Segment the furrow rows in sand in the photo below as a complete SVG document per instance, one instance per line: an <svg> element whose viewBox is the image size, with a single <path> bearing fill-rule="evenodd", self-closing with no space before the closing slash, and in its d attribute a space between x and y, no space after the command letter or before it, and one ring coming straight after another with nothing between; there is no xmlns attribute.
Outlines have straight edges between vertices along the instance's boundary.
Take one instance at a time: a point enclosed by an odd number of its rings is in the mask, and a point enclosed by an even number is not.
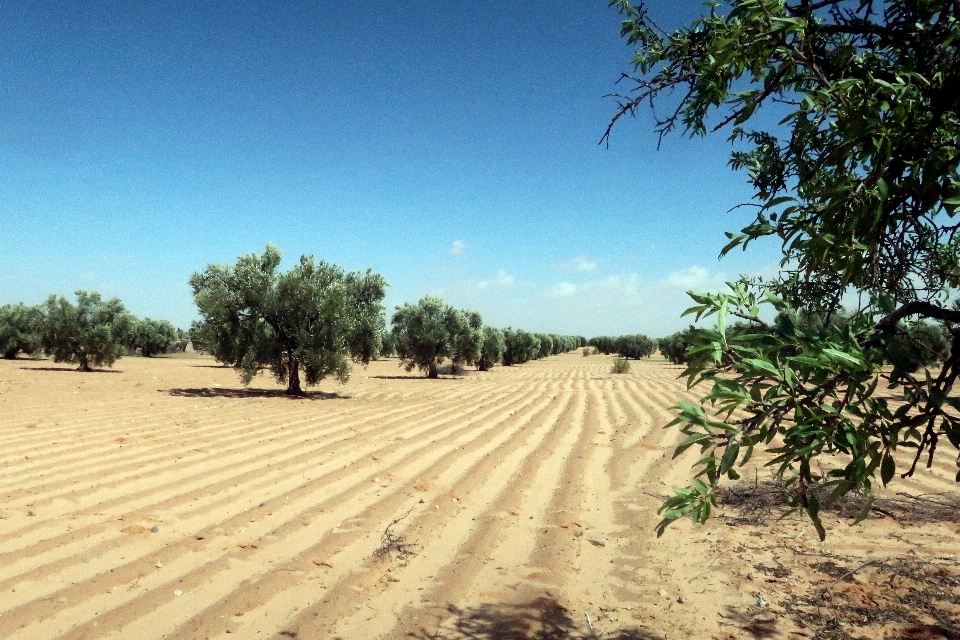
<svg viewBox="0 0 960 640"><path fill-rule="evenodd" d="M416 466L418 459L416 452L403 450L400 443L396 443L392 445L396 450L396 456L398 460L402 460L404 465L408 467L412 465ZM369 477L369 473L365 473L362 478L357 478L349 477L344 480L354 491L362 489L369 493L371 491L377 491L376 487L370 489ZM121 566L120 568L115 570L114 573L128 573L134 568L131 566ZM238 522L229 522L218 525L222 528L229 528L229 525L237 525ZM64 593L59 593L57 599L69 601L69 595L65 595ZM449 450L447 453L447 457L452 463L456 457ZM347 511L348 512L356 508L348 502L345 502ZM323 484L329 492L330 480L328 477ZM217 561L221 564L225 562L229 563L230 557L225 558L221 558ZM160 561L164 564L165 568L169 562L175 562L176 558L167 558L168 562ZM329 520L331 518L339 517L343 518L343 514L338 514L336 513L325 519ZM304 510L301 508L298 512L298 518L304 518ZM335 502L339 504L343 500L336 498L326 501L329 502ZM456 432L458 431L462 432L464 430L457 428L455 424L451 429ZM104 576L112 580L123 576ZM304 525L298 523L295 528L298 529L302 529ZM164 549L160 555L164 555L165 551L168 556L171 552ZM431 447L443 446L440 444L435 444L431 443ZM313 499L316 499L316 489L320 487L315 487L314 492ZM4 616L4 620L17 616ZM196 579L202 581L202 576L195 576ZM497 407L490 407L491 411L497 410ZM183 583L185 578L180 578L179 583ZM56 622L51 620L51 624L55 626ZM244 516L239 516L234 519L238 520ZM100 620L102 623L103 617L101 614ZM133 576L131 580L135 579L137 576ZM362 454L367 456L367 451ZM282 546L287 549L287 544ZM491 421L491 425L495 426L495 424ZM447 440L449 440L452 436L448 436ZM433 441L439 443L438 439ZM301 538L305 534L300 534ZM182 601L179 606L183 606ZM323 509L319 510L322 514ZM205 539L206 539L206 536L201 536ZM130 565L137 563L128 563ZM34 633L36 629L30 632ZM454 448L454 452L458 449ZM235 551L233 555L237 555ZM126 568L126 572L122 570ZM227 584L231 584L229 580ZM293 523L293 520L288 521ZM189 564L189 559L186 560ZM531 398L528 402L533 400ZM68 589L64 591L70 591ZM178 555L183 555L182 553Z"/></svg>
<svg viewBox="0 0 960 640"><path fill-rule="evenodd" d="M393 476L408 476L405 492L395 488L380 496L383 488L369 485L369 476L360 482L352 482L343 494L332 496L315 506L312 515L301 513L300 517L316 517L317 525L305 529L301 522L290 521L289 528L295 539L281 531L271 534L279 540L265 539L251 552L250 565L240 569L241 576L231 575L231 567L207 567L176 580L184 592L221 594L226 599L237 584L253 577L243 573L253 567L275 566L279 568L266 574L274 580L285 580L297 577L305 565L312 570L318 570L314 561L318 554L336 567L349 567L355 564L350 558L365 559L375 547L367 538L374 534L359 525L373 518L382 520L395 512L399 503L410 501L410 495L422 481L416 478L429 477L429 467L422 458L439 459L435 466L462 474L463 465L459 463L461 457L481 454L500 438L483 438L486 432L503 431L503 438L511 434L502 428L506 420L502 417L485 427L459 428L456 439L452 436L442 443L424 445L422 452L398 452L396 467L380 471ZM140 608L138 603L132 603L98 619L101 628L112 619L120 626L134 622L133 612ZM540 394L522 400L516 411L521 424L530 420L519 413L546 410L551 402ZM152 590L140 598L167 600L164 606L182 612L186 604L182 601L175 601L163 590ZM156 629L157 625L183 619L166 612L159 615L160 620L143 621L144 628ZM292 596L288 589L277 593L280 602L288 605ZM351 514L355 515L346 527L331 526ZM263 583L257 579L257 599L265 598ZM250 598L250 585L240 591L240 598ZM176 632L176 637L203 637L189 635L184 629ZM305 547L305 551L290 560L290 554ZM139 623L123 632L135 634ZM307 586L313 598L315 584ZM540 407L527 408L535 400ZM222 619L213 615L214 622L223 623ZM210 620L206 612L203 619Z"/></svg>
<svg viewBox="0 0 960 640"><path fill-rule="evenodd" d="M455 487L458 508L445 511L426 509L403 530L419 545L418 553L403 566L360 557L361 567L343 579L319 601L304 609L284 627L283 633L295 633L302 637L351 636L359 627L383 634L398 624L401 629L408 623L396 616L406 607L423 610L427 619L436 607L452 600L471 583L474 568L499 541L517 550L538 525L545 505L534 496L542 496L541 490L553 490L549 477L554 471L554 459L570 455L567 447L577 435L574 398L568 393L562 393L530 423L532 433L518 433L466 470L449 468L435 475L438 485ZM418 594L404 594L390 588L394 581L436 585Z"/></svg>
<svg viewBox="0 0 960 640"><path fill-rule="evenodd" d="M44 538L41 531L31 530L31 536L40 540L24 548L19 543L18 532L10 533L7 547L14 545L15 552L9 559L0 554L1 576L38 554L52 549L61 554L75 546L90 545L97 535L121 537L122 529L103 522L102 515L112 512L125 522L124 529L141 531L165 513L168 521L178 522L195 515L204 515L209 511L235 508L237 499L245 500L244 509L256 503L250 491L257 490L257 495L268 496L276 493L278 484L302 483L317 475L324 465L353 465L369 453L365 451L347 451L333 460L329 457L351 444L346 437L336 439L316 437L303 442L297 437L295 443L283 448L284 458L277 459L260 451L240 458L240 465L228 458L216 467L198 468L192 475L175 478L165 483L134 492L129 489L121 498L98 504L93 515L94 524L57 535ZM430 419L415 414L414 428L408 425L408 414L377 429L366 429L360 437L349 428L350 438L362 438L369 442L389 443L386 447L398 447L391 435L398 428L412 440L434 437L438 431L451 429L448 418L460 416L460 412L454 410L436 411L426 412ZM496 403L487 402L482 417L499 411ZM307 447L304 442L318 443ZM54 527L63 523L53 521Z"/></svg>
<svg viewBox="0 0 960 640"><path fill-rule="evenodd" d="M22 640L124 638L434 637L444 639L516 637L747 637L755 616L775 614L774 634L792 630L778 603L810 584L810 568L854 554L850 568L872 558L955 558L954 515L945 511L930 522L903 522L878 513L860 527L871 536L847 536L846 521L835 511L823 512L831 536L821 544L804 518L774 519L761 528L745 523L734 506L721 505L718 516L700 528L680 520L662 539L654 536L658 508L673 486L689 484L698 450L673 459L679 429L663 429L678 398L696 400L706 389L687 390L677 367L649 361L634 362L628 375L610 374L611 357L571 355L432 381L395 374L395 361L375 363L343 387L325 384L309 399L289 400L273 387L239 389L232 371L175 361L131 361L124 376L24 373L57 388L66 401L46 408L26 386L9 385L0 399L0 637ZM951 455L937 455L933 469L898 482L883 496L910 502L895 491L951 501L956 467ZM385 527L400 517L393 529L417 554L375 556ZM834 591L867 587L868 567ZM771 566L794 571L789 580L767 580ZM751 608L760 596L771 604L761 611Z"/></svg>
<svg viewBox="0 0 960 640"><path fill-rule="evenodd" d="M358 425L373 424L385 420L416 420L423 415L434 415L445 410L452 411L450 405L463 400L453 397L451 404L440 401L425 403L416 410L395 416L393 408L366 402L352 414L344 415L341 405L326 415L304 412L292 416L287 413L269 413L253 423L250 417L242 417L212 425L198 424L188 429L178 426L172 434L162 434L161 422L148 428L150 445L126 447L124 452L113 443L108 459L95 454L84 456L84 462L74 467L66 466L61 473L54 474L47 467L45 475L33 468L19 470L20 474L36 478L40 485L24 483L4 496L4 504L12 504L17 497L43 493L49 498L59 497L55 487L64 487L63 492L77 493L80 484L95 480L94 485L81 487L85 496L90 496L90 491L123 485L166 472L175 465L180 473L186 473L192 464L208 465L210 459L245 454L248 449L261 447L263 441L272 439L278 443L295 442L297 438L309 436L315 439L330 437L336 430L355 431ZM46 464L55 466L61 461L55 460Z"/></svg>
<svg viewBox="0 0 960 640"><path fill-rule="evenodd" d="M181 407L173 416L165 414L159 417L155 412L138 415L129 422L125 419L121 422L108 418L90 420L93 424L74 425L62 432L38 434L30 439L31 449L16 448L11 450L5 462L12 462L41 445L47 446L62 441L67 443L53 454L47 450L44 458L26 469L6 470L0 474L0 483L4 477L21 481L24 473L34 476L54 470L69 472L77 461L84 463L83 469L102 464L98 456L106 451L129 458L130 452L119 451L117 439L122 439L121 446L126 442L128 450L131 445L149 440L163 445L172 440L182 445L190 444L203 445L215 438L219 444L226 438L250 430L243 422L252 420L248 415L240 414L230 422L224 422L219 412L199 419ZM277 430L287 421L303 420L305 416L316 416L319 410L333 409L333 415L342 416L342 402L332 401L319 403L289 402L281 400L279 405L274 403L274 410L265 414L264 419L275 421ZM466 397L474 397L483 390L473 388L455 389L447 401L455 403ZM368 411L385 411L380 403L367 401L362 405ZM110 410L128 416L135 408L127 406L119 406ZM441 403L438 399L431 402L435 407Z"/></svg>

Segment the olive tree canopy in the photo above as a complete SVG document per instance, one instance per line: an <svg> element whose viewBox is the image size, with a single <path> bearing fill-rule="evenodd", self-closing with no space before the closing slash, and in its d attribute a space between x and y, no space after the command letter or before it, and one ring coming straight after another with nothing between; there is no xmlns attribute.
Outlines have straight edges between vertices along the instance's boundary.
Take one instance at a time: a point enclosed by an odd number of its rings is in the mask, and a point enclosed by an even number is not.
<svg viewBox="0 0 960 640"><path fill-rule="evenodd" d="M143 357L150 357L165 352L169 344L178 340L178 330L168 321L145 318L134 321L130 334L129 346L133 349L138 349Z"/></svg>
<svg viewBox="0 0 960 640"><path fill-rule="evenodd" d="M898 373L904 404L890 404L876 393L889 342L919 317L957 324L960 314L947 300L960 284L960 178L960 3L952 0L741 0L707 6L702 17L670 33L657 26L652 4L612 0L625 17L621 31L635 47L635 75L623 78L627 87L612 123L644 105L655 106L656 130L662 135L679 128L695 136L722 131L736 144L730 166L747 174L755 216L739 233L730 233L722 254L765 237L777 238L784 250L780 276L766 281L744 279L719 294L694 294L693 315L716 317L717 329L696 332L691 350L701 354L688 369L691 383L705 380L711 389L700 404L680 402L678 422L687 436L680 449L697 445L703 450L696 483L665 503L659 530L685 513L703 522L714 503L713 488L722 475L733 477L757 446L773 451L773 469L795 480L790 494L824 536L818 513L824 487L833 499L854 490L870 490L876 476L885 485L897 474L911 476L921 459L929 465L938 446L960 447L960 403L953 386L960 373L960 333L954 329L949 357L931 376ZM827 323L816 333L787 321L772 327L762 318L799 312L831 315L839 312L844 299L857 305L845 323ZM757 329L728 336L727 321L733 315ZM899 470L894 454L899 448L911 449L912 462ZM779 126L756 115L771 109Z"/></svg>
<svg viewBox="0 0 960 640"><path fill-rule="evenodd" d="M111 365L124 354L132 323L132 318L118 298L103 300L100 293L79 290L75 292L77 304L73 304L63 296L51 295L42 308L41 338L44 354L53 357L55 362L66 362L77 363L79 371L89 371L96 366Z"/></svg>
<svg viewBox="0 0 960 640"><path fill-rule="evenodd" d="M40 307L26 305L20 303L0 306L0 356L6 359L14 359L20 352L31 355L40 350L41 346L41 339L42 311Z"/></svg>
<svg viewBox="0 0 960 640"><path fill-rule="evenodd" d="M190 282L202 320L192 331L201 345L220 361L236 367L245 385L262 369L268 368L278 381L287 383L287 394L301 395L300 368L309 386L331 375L344 383L349 376L348 356L365 364L379 353L381 336L384 325L382 300L385 294L386 280L369 270L363 273L347 273L336 266L304 255L290 271L280 273L281 252L274 246L268 245L263 255L249 254L239 258L234 266L213 264L191 277Z"/></svg>
<svg viewBox="0 0 960 640"><path fill-rule="evenodd" d="M438 366L448 357L455 365L476 364L481 355L481 335L482 319L479 313L462 311L445 304L439 297L425 296L415 305L407 303L397 308L392 320L392 331L396 352L406 370L410 371L415 367L426 373L429 378L437 378L439 373Z"/></svg>
<svg viewBox="0 0 960 640"><path fill-rule="evenodd" d="M504 332L502 330L488 326L483 326L481 332L481 354L477 364L480 371L489 371L493 366L501 361L506 347Z"/></svg>

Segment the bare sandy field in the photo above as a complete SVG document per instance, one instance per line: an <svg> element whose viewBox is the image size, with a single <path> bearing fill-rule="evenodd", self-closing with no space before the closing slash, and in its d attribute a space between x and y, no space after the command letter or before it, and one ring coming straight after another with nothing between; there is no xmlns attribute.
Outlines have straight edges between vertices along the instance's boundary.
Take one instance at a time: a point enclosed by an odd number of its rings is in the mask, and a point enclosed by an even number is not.
<svg viewBox="0 0 960 640"><path fill-rule="evenodd" d="M688 483L690 458L671 459L677 433L662 428L672 417L669 407L687 393L677 367L656 361L634 363L630 374L611 375L610 358L573 353L519 366L432 381L404 372L392 358L355 369L349 384L324 383L304 399L286 398L268 377L244 389L234 372L204 357L126 358L104 372L82 374L46 361L0 361L0 639L97 638L469 638L473 639L874 638L957 638L960 615L960 517L953 478L957 468L947 451L931 470L891 487L867 522L851 529L842 508L825 513L829 538L819 543L812 527L799 516L783 518L762 470L746 469L746 482L728 495L716 518L701 528L682 522L658 540L654 535L657 507L672 486Z"/></svg>

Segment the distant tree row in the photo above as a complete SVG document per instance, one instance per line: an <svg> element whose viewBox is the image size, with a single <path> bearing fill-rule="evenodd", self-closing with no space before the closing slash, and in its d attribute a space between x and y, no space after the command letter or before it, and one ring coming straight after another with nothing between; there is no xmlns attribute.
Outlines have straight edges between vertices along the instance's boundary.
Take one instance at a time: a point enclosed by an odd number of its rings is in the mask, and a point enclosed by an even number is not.
<svg viewBox="0 0 960 640"><path fill-rule="evenodd" d="M509 366L570 351L587 344L583 337L536 333L484 326L480 313L455 309L432 295L397 308L388 333L382 304L387 284L383 277L371 271L347 272L331 264L303 255L298 265L286 272L279 271L282 256L278 248L268 244L263 255L251 254L239 257L234 265L212 264L189 279L201 319L193 323L188 336L196 348L237 369L245 385L264 369L287 386L287 394L302 394L301 370L307 385L313 385L330 375L345 383L349 376L351 359L365 364L381 355L397 354L408 371L418 368L432 378L438 377L439 365L449 358L454 367L470 365L486 371L498 363ZM77 303L52 295L45 304L31 307L21 304L0 307L0 352L6 358L44 353L58 362L76 362L81 370L112 364L120 356L134 351L149 356L186 345L188 335L168 322L133 317L118 299L103 300L98 292L76 291Z"/></svg>
<svg viewBox="0 0 960 640"><path fill-rule="evenodd" d="M20 303L0 306L0 354L7 359L16 358L18 354L52 356L55 362L77 363L80 370L86 371L95 366L112 365L115 360L128 353L138 352L147 357L186 346L186 334L165 320L139 319L127 312L119 298L104 300L98 292L76 291L76 304L61 296L52 295L42 305L30 306Z"/></svg>
<svg viewBox="0 0 960 640"><path fill-rule="evenodd" d="M642 334L634 334L614 337L606 336L592 338L586 343L604 354L617 354L623 358L636 359L648 357L653 354L657 346L654 340Z"/></svg>
<svg viewBox="0 0 960 640"><path fill-rule="evenodd" d="M504 332L506 347L502 360L503 365L509 366L567 352L586 345L586 339L580 336L534 333L527 332L521 329L515 330L508 328Z"/></svg>
<svg viewBox="0 0 960 640"><path fill-rule="evenodd" d="M548 334L538 334L510 328L503 330L483 324L481 315L476 312L456 309L434 296L425 296L416 305L407 303L397 309L392 319L392 330L384 342L384 355L398 355L407 371L417 368L431 378L438 378L440 364L448 358L454 366L475 365L482 371L490 370L497 362L509 366L569 351L583 345L583 337Z"/></svg>
<svg viewBox="0 0 960 640"><path fill-rule="evenodd" d="M687 348L692 344L692 336L696 329L692 326L686 329L657 340L657 345L660 352L667 360L674 364L682 364L689 363L687 352Z"/></svg>

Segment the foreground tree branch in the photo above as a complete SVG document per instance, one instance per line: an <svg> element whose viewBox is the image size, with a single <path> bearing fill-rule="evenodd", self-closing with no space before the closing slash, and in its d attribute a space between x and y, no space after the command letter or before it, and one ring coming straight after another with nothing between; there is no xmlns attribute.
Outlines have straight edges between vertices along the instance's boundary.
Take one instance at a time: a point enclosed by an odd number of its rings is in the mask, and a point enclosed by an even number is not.
<svg viewBox="0 0 960 640"><path fill-rule="evenodd" d="M897 449L914 446L917 456L905 476L926 456L928 466L944 440L960 450L960 404L953 391L960 369L960 312L943 302L960 286L960 250L956 218L960 211L960 4L954 0L861 2L838 0L738 0L706 9L702 17L668 34L654 25L645 2L612 1L624 18L621 33L634 48L635 73L620 79L634 86L617 97L617 109L601 141L608 143L614 126L646 104L671 115L654 118L653 128L662 136L678 127L693 137L725 129L737 148L731 153L731 168L745 171L757 213L738 233L730 233L721 255L765 237L777 238L783 249L780 276L765 282L741 280L720 294L692 294L694 317L716 319L716 328L692 330L684 344L688 383L709 388L699 404L679 403L675 422L686 436L677 453L697 444L702 450L694 485L664 503L658 533L684 514L704 522L714 503L714 487L722 477L734 478L756 448L766 451L775 472L790 480L790 500L809 515L822 538L825 534L818 515L822 499L834 500L851 491L869 491L877 477L883 485L894 479ZM776 128L757 127L757 115L773 101L790 110ZM877 391L881 382L899 390L903 402L894 410ZM840 306L846 294L866 301L851 312ZM824 474L815 471L827 460L841 460ZM927 377L925 368L943 362L936 378ZM759 316L764 305L777 319L771 323ZM728 318L746 320L748 328L727 325Z"/></svg>

